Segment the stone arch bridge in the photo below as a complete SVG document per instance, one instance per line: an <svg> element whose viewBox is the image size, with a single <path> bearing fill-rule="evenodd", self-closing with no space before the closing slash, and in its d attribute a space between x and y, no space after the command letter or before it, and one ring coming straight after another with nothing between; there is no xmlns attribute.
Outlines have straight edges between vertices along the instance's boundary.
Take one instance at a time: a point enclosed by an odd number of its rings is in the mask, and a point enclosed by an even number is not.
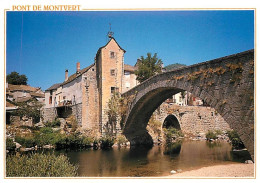
<svg viewBox="0 0 260 183"><path fill-rule="evenodd" d="M168 98L177 93L183 91L187 91L204 100L208 105L216 110L224 119L228 123L232 129L236 130L252 157L254 157L254 72L254 50L250 50L244 52L185 67L157 75L143 82L139 85L121 95L128 100L128 109L124 121L123 133L131 143L131 145L148 144L153 144L152 139L146 129L147 124L152 114L159 105Z"/></svg>

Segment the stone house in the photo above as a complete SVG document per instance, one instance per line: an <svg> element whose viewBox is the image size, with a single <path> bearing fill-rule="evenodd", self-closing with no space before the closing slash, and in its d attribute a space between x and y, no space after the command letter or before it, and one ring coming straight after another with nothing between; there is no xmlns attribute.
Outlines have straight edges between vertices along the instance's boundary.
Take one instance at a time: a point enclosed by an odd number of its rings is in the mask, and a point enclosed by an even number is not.
<svg viewBox="0 0 260 183"><path fill-rule="evenodd" d="M122 93L132 88L138 84L134 72L136 67L130 65L124 64L124 53L126 52L117 42L112 36L105 46L99 48L96 54L94 63L86 68L80 69L80 63L76 63L76 72L69 76L67 69L65 72L65 81L53 85L45 91L45 106L43 111L44 121L51 121L57 118L65 119L71 115L75 116L79 126L89 129L95 129L101 134L103 133L106 124L108 120L106 112L108 108L107 106L110 98L116 92Z"/></svg>
<svg viewBox="0 0 260 183"><path fill-rule="evenodd" d="M6 84L6 99L7 99L14 102L22 102L28 100L32 98L34 98L43 103L44 103L45 97L44 92L40 89L42 88L36 87L32 87L28 85L15 85L7 83Z"/></svg>
<svg viewBox="0 0 260 183"><path fill-rule="evenodd" d="M6 84L6 122L7 124L24 125L31 126L33 122L32 118L22 117L18 116L15 114L18 108L17 103L25 102L26 104L33 102L31 101L36 101L42 103L43 105L45 98L45 96L43 91L38 87L32 87L28 85L15 85L7 83Z"/></svg>

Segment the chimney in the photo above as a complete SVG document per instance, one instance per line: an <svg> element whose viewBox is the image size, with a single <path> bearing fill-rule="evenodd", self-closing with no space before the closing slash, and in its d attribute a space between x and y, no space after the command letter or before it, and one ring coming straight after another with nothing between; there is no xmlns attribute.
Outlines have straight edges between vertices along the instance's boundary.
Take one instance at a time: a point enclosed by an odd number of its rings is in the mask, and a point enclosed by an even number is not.
<svg viewBox="0 0 260 183"><path fill-rule="evenodd" d="M65 72L65 81L69 80L68 79L68 69L66 69Z"/></svg>
<svg viewBox="0 0 260 183"><path fill-rule="evenodd" d="M80 62L77 62L76 69L76 73L79 73L80 71Z"/></svg>

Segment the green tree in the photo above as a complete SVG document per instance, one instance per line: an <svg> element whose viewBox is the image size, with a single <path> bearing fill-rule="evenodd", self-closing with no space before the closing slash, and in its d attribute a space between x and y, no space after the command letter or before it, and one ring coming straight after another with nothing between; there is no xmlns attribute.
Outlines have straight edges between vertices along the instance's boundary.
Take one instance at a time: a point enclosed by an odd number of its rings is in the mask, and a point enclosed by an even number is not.
<svg viewBox="0 0 260 183"><path fill-rule="evenodd" d="M120 113L120 103L121 97L120 99L119 93L115 93L111 98L108 103L108 110L107 108L106 113L108 116L108 123L106 125L106 132L108 135L112 135L116 133L116 125L119 119Z"/></svg>
<svg viewBox="0 0 260 183"><path fill-rule="evenodd" d="M182 68L180 67L185 67L186 65L185 64L175 63L176 64L171 64L164 67L165 70L167 71L171 71L175 69Z"/></svg>
<svg viewBox="0 0 260 183"><path fill-rule="evenodd" d="M10 84L19 85L27 85L28 77L27 79L26 75L18 75L20 74L14 71L7 75L7 79L6 77L8 83Z"/></svg>
<svg viewBox="0 0 260 183"><path fill-rule="evenodd" d="M151 77L162 72L162 65L163 63L161 59L157 58L157 53L155 53L152 57L151 53L147 53L147 57L145 59L142 55L140 60L137 64L138 68L135 72L136 76L137 76L137 80L140 82L142 82Z"/></svg>

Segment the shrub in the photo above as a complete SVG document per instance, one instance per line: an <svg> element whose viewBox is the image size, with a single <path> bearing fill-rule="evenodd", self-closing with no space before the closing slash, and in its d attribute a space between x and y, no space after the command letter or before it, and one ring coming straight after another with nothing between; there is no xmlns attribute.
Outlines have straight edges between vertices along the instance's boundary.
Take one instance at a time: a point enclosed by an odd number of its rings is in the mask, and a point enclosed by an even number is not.
<svg viewBox="0 0 260 183"><path fill-rule="evenodd" d="M224 133L220 130L215 130L215 134L218 135L222 135Z"/></svg>
<svg viewBox="0 0 260 183"><path fill-rule="evenodd" d="M53 132L52 128L48 127L44 127L42 128L41 128L39 132L35 133L35 142L37 146L41 147L45 145L55 145L56 141L58 141L58 139L61 134L57 132Z"/></svg>
<svg viewBox="0 0 260 183"><path fill-rule="evenodd" d="M39 131L40 128L36 126L27 126L21 125L23 126L18 127L22 129L27 129L33 131L31 132Z"/></svg>
<svg viewBox="0 0 260 183"><path fill-rule="evenodd" d="M167 129L165 127L164 129L164 133L166 138L166 142L168 143L171 143L172 141L178 139L176 138L182 137L184 136L182 132L180 132L182 131L175 128L171 127Z"/></svg>
<svg viewBox="0 0 260 183"><path fill-rule="evenodd" d="M233 131L228 131L227 133L230 140L231 140L232 146L234 148L241 149L245 148L245 147L242 141L238 135L236 131L232 130Z"/></svg>
<svg viewBox="0 0 260 183"><path fill-rule="evenodd" d="M60 127L61 122L60 121L59 119L55 119L55 120L51 122L47 121L45 124L45 127Z"/></svg>
<svg viewBox="0 0 260 183"><path fill-rule="evenodd" d="M25 155L17 156L11 155L7 156L6 161L6 176L9 177L68 177L77 176L77 167L70 163L67 157L63 155L56 156L53 154L41 154L35 153L37 154Z"/></svg>
<svg viewBox="0 0 260 183"><path fill-rule="evenodd" d="M7 138L6 141L6 150L12 151L15 150L16 146L16 145L13 141L13 139L9 138Z"/></svg>
<svg viewBox="0 0 260 183"><path fill-rule="evenodd" d="M115 141L116 140L112 137L103 137L99 139L101 149L105 149L110 148L112 147Z"/></svg>
<svg viewBox="0 0 260 183"><path fill-rule="evenodd" d="M120 145L124 144L124 143L128 142L128 141L125 136L121 135L118 135L117 139L116 140L117 144Z"/></svg>
<svg viewBox="0 0 260 183"><path fill-rule="evenodd" d="M148 124L150 126L154 133L160 134L161 132L161 122L156 120L155 120L154 116L152 116L149 121Z"/></svg>
<svg viewBox="0 0 260 183"><path fill-rule="evenodd" d="M51 127L43 127L40 129L40 133L46 134L51 133L53 133L53 131Z"/></svg>
<svg viewBox="0 0 260 183"><path fill-rule="evenodd" d="M77 148L81 149L91 147L92 143L93 143L93 139L91 137L79 136L75 135L77 134L73 134L68 136L64 135L61 135L57 136L57 140L55 141L55 145L57 149L75 148Z"/></svg>
<svg viewBox="0 0 260 183"><path fill-rule="evenodd" d="M208 131L206 134L206 136L207 140L214 139L214 140L218 138L217 137L216 133L212 131Z"/></svg>
<svg viewBox="0 0 260 183"><path fill-rule="evenodd" d="M64 149L68 148L68 147L67 143L68 145L67 139L65 134L61 134L58 136L57 137L55 144L56 149Z"/></svg>
<svg viewBox="0 0 260 183"><path fill-rule="evenodd" d="M59 135L58 133L36 133L35 136L35 142L37 146L41 147L45 145L55 145L56 142Z"/></svg>
<svg viewBox="0 0 260 183"><path fill-rule="evenodd" d="M67 124L69 128L73 128L70 130L73 132L75 132L77 128L77 124L78 124L75 116L74 115L70 115L68 119L67 117Z"/></svg>
<svg viewBox="0 0 260 183"><path fill-rule="evenodd" d="M34 147L36 145L35 138L32 136L28 136L24 137L20 136L16 136L15 139L15 141L22 145L22 146L27 148Z"/></svg>

